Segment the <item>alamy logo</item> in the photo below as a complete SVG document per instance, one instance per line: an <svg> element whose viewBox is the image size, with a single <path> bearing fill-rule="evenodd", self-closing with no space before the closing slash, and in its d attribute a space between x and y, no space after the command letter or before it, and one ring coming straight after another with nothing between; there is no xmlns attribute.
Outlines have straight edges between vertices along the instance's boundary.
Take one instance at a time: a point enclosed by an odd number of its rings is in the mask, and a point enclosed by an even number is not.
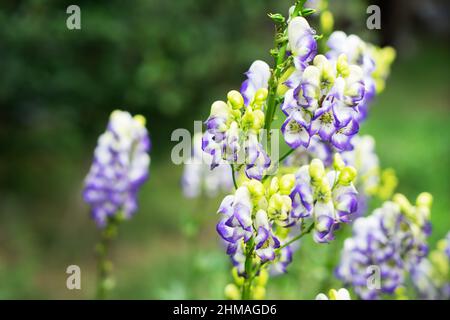
<svg viewBox="0 0 450 320"><path fill-rule="evenodd" d="M366 23L366 25L369 30L372 30L377 29L377 30L381 29L381 10L379 6L375 5L371 5L367 7L366 13L371 15L367 18Z"/></svg>
<svg viewBox="0 0 450 320"><path fill-rule="evenodd" d="M68 14L70 14L66 21L66 25L69 30L80 30L81 28L81 10L79 6L75 5L71 5L67 7L66 12Z"/></svg>
<svg viewBox="0 0 450 320"><path fill-rule="evenodd" d="M71 275L67 278L66 283L66 285L67 289L72 290L76 289L79 290L81 289L81 270L79 266L75 265L69 265L66 270L66 274L67 274Z"/></svg>

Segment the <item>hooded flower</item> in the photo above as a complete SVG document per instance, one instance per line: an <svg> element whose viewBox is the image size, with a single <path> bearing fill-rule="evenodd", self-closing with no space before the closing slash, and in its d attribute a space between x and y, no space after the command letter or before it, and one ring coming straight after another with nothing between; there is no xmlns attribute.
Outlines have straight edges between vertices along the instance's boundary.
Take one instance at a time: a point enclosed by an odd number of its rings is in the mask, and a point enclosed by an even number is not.
<svg viewBox="0 0 450 320"><path fill-rule="evenodd" d="M415 208L402 195L394 196L394 202L388 201L380 208L375 210L371 216L356 219L353 228L353 236L345 241L340 263L336 271L336 276L345 283L353 286L356 293L363 299L376 299L381 294L391 294L404 283L405 271L420 262L427 252L426 238L429 233L429 211L431 203L431 196L426 193L419 195ZM367 285L373 278L375 271L380 277L378 285Z"/></svg>
<svg viewBox="0 0 450 320"><path fill-rule="evenodd" d="M288 35L289 47L290 51L294 58L294 63L297 70L304 70L308 63L313 59L317 52L317 43L314 38L315 32L309 25L306 19L302 17L296 17L289 21L288 28Z"/></svg>
<svg viewBox="0 0 450 320"><path fill-rule="evenodd" d="M288 90L285 94L285 98L281 110L286 114L287 118L282 127L282 132L286 142L291 148L308 147L313 136L319 136L322 141L328 142L339 151L351 149L350 139L359 131L358 119L357 115L359 111L358 107L364 96L364 87L363 76L361 68L355 65L349 65L345 55L340 55L336 61L328 60L324 55L316 55L312 64L304 69L298 85L295 89Z"/></svg>
<svg viewBox="0 0 450 320"><path fill-rule="evenodd" d="M285 221L285 225L291 225L296 223L301 219L312 219L314 223L314 238L316 242L320 243L332 241L334 237L334 232L338 227L340 222L346 223L350 221L350 216L357 210L357 192L352 183L355 178L356 174L355 170L351 167L342 166L333 170L326 172L322 162L318 159L314 159L310 165L303 166L297 171L295 187L290 195L292 202L292 210L289 216Z"/></svg>
<svg viewBox="0 0 450 320"><path fill-rule="evenodd" d="M108 217L120 214L127 219L138 209L137 194L140 187L148 177L148 170L150 159L148 154L151 144L145 125L145 117L138 115L132 117L128 112L116 110L111 114L106 131L99 138L94 154L94 160L85 181L85 186L83 194L85 201L91 205L93 217L99 227L103 227L106 223Z"/></svg>
<svg viewBox="0 0 450 320"><path fill-rule="evenodd" d="M270 72L268 65L261 61L255 61L251 66L247 74L248 79L243 83L241 90L242 94L234 90L230 91L227 96L227 102L221 101L215 101L211 107L211 112L209 117L205 123L207 130L203 136L202 149L212 157L211 168L213 169L221 163L240 165L245 164L245 172L250 179L261 179L269 167L271 162L260 141L260 132L264 124L265 116L263 112L267 97L267 89Z"/></svg>
<svg viewBox="0 0 450 320"><path fill-rule="evenodd" d="M227 251L238 270L242 270L241 262L243 253L251 246L254 251L256 256L261 262L286 260L286 257L281 258L281 254L286 255L286 250L278 250L281 245L279 238L275 233L275 223L280 217L285 219L291 209L291 202L289 194L294 184L295 177L289 174L279 177L281 178L273 177L269 185L265 186L259 181L255 179L247 180L236 191L234 195L229 195L224 198L218 212L222 216L217 225L217 230L222 239L227 243Z"/></svg>
<svg viewBox="0 0 450 320"><path fill-rule="evenodd" d="M330 49L326 54L329 59L337 60L340 54L345 54L348 58L349 63L357 65L362 68L365 88L365 92L364 97L359 106L360 111L357 116L359 122L365 119L367 115L369 106L373 99L376 93L381 91L384 86L384 82L388 76L390 66L395 56L395 52L392 48L388 47L381 49L365 42L355 35L347 35L341 31L335 31L329 37L327 44Z"/></svg>
<svg viewBox="0 0 450 320"><path fill-rule="evenodd" d="M277 237L276 238L272 232L272 227L269 223L267 214L264 210L260 209L256 214L255 219L255 226L256 232L255 243L256 253L262 261L271 260L275 260L275 249L280 247L280 242Z"/></svg>
<svg viewBox="0 0 450 320"><path fill-rule="evenodd" d="M238 246L238 240L244 239L244 243L248 241L252 235L252 223L251 214L253 207L248 189L245 187L240 187L236 191L235 195L229 195L224 198L217 212L223 216L217 226L217 230L219 234L225 241L229 243L227 248L229 254L235 253Z"/></svg>
<svg viewBox="0 0 450 320"><path fill-rule="evenodd" d="M247 107L252 103L255 97L256 92L261 88L266 89L268 88L268 84L271 73L268 64L261 60L257 60L252 63L249 69L246 73L247 79L242 83L240 91L244 99L244 103Z"/></svg>

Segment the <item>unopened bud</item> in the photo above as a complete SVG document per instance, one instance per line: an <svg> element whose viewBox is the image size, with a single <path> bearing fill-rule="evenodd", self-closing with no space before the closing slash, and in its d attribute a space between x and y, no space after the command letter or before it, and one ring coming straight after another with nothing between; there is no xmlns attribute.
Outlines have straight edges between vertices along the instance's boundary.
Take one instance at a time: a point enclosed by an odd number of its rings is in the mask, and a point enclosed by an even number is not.
<svg viewBox="0 0 450 320"><path fill-rule="evenodd" d="M419 206L423 206L429 208L431 208L433 200L433 196L429 193L428 192L424 192L420 194L419 194L416 200L416 205Z"/></svg>
<svg viewBox="0 0 450 320"><path fill-rule="evenodd" d="M225 287L224 291L226 299L234 300L238 300L240 297L240 291L236 285L234 284L229 284Z"/></svg>
<svg viewBox="0 0 450 320"><path fill-rule="evenodd" d="M313 159L310 164L309 169L309 173L312 179L315 180L320 180L325 175L325 171L324 166L321 160L319 159Z"/></svg>
<svg viewBox="0 0 450 320"><path fill-rule="evenodd" d="M287 195L291 193L293 186L294 188L295 182L295 175L293 174L286 174L281 177L279 184L280 188L280 192Z"/></svg>
<svg viewBox="0 0 450 320"><path fill-rule="evenodd" d="M351 166L346 166L348 167L344 167L340 172L338 180L338 183L342 185L348 185L356 178L357 172L355 168Z"/></svg>
<svg viewBox="0 0 450 320"><path fill-rule="evenodd" d="M244 104L244 100L240 92L239 92L235 90L228 91L227 98L231 105L233 109L240 109Z"/></svg>

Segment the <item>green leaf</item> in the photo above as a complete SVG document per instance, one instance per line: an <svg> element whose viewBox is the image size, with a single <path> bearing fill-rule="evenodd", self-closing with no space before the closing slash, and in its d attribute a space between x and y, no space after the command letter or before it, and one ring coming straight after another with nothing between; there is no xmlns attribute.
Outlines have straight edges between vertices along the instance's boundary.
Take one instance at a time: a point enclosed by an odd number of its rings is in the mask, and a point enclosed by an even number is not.
<svg viewBox="0 0 450 320"><path fill-rule="evenodd" d="M316 10L311 8L306 8L302 10L302 16L308 16L316 12Z"/></svg>
<svg viewBox="0 0 450 320"><path fill-rule="evenodd" d="M268 14L269 18L270 18L276 23L280 24L285 22L286 21L285 17L281 14L280 13L276 13L274 14L270 13Z"/></svg>

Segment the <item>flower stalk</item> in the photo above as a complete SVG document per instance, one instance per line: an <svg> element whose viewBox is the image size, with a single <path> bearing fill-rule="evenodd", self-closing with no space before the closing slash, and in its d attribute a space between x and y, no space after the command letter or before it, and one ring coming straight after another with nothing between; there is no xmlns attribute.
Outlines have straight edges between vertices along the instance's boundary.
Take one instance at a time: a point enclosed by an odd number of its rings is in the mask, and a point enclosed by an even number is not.
<svg viewBox="0 0 450 320"><path fill-rule="evenodd" d="M106 225L101 233L101 238L99 242L96 247L98 263L97 295L96 295L97 299L102 300L106 299L109 295L110 291L114 288L115 283L112 276L113 264L110 258L111 245L113 241L117 236L118 230L119 225L121 220L120 215L109 218Z"/></svg>

